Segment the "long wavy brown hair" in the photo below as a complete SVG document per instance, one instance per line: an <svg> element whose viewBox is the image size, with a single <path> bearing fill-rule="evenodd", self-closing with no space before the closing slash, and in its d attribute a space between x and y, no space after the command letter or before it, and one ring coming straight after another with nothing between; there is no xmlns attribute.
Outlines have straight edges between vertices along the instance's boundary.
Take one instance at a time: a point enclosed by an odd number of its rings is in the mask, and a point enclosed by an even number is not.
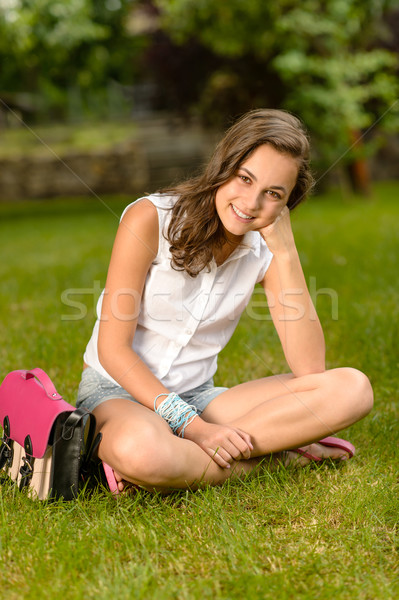
<svg viewBox="0 0 399 600"><path fill-rule="evenodd" d="M215 196L218 188L235 176L242 163L261 145L269 144L279 151L297 159L299 169L296 184L291 193L287 206L291 210L306 198L314 182L309 165L309 139L304 127L299 119L286 111L271 109L257 109L245 114L229 129L217 146L213 155L203 173L162 192L179 196L172 210L171 220L166 234L172 256L172 267L177 270L185 270L190 276L194 277L210 264L216 248L220 248L226 241L224 230L215 208Z"/></svg>

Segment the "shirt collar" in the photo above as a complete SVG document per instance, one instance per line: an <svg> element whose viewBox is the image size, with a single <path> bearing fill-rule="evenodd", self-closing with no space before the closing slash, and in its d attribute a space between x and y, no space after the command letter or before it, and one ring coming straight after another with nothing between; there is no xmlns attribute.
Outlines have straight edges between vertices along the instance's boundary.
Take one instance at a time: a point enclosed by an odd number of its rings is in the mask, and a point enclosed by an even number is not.
<svg viewBox="0 0 399 600"><path fill-rule="evenodd" d="M259 258L261 253L261 236L259 232L255 231L250 231L245 234L243 239L241 243L224 262L223 264L227 264L229 262L240 258L252 252L253 252L256 258Z"/></svg>

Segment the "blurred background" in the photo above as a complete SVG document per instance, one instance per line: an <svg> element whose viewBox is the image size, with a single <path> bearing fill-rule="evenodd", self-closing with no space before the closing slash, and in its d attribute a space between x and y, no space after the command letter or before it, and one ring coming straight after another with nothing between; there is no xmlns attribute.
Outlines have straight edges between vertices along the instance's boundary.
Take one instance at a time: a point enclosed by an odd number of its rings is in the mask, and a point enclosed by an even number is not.
<svg viewBox="0 0 399 600"><path fill-rule="evenodd" d="M0 0L0 200L98 194L132 194L153 190L196 172L206 161L219 135L243 112L258 107L286 108L301 117L310 131L313 144L313 164L320 192L334 184L344 194L370 194L371 181L399 178L399 105L398 101L399 1L393 0L71 0Z"/></svg>

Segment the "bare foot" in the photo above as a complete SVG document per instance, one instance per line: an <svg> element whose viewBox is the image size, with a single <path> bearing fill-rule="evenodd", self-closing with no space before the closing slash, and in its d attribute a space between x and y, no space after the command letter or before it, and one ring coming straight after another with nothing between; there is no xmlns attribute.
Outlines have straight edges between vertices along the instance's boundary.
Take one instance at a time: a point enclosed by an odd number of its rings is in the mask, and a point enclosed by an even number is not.
<svg viewBox="0 0 399 600"><path fill-rule="evenodd" d="M118 472L114 471L115 480L116 480L118 487L118 489L119 493L131 491L133 488L137 489L136 485L130 482L125 480Z"/></svg>
<svg viewBox="0 0 399 600"><path fill-rule="evenodd" d="M118 472L114 470L114 473L115 479L117 483L119 492L122 492L125 486L125 483L122 477Z"/></svg>
<svg viewBox="0 0 399 600"><path fill-rule="evenodd" d="M342 449L333 447L328 447L318 443L314 443L307 446L301 447L300 450L304 451L315 457L317 457L323 460L330 459L340 461L349 459L350 457L348 452ZM284 454L285 461L284 462L285 466L292 464L300 466L305 466L313 460L292 450L288 450Z"/></svg>

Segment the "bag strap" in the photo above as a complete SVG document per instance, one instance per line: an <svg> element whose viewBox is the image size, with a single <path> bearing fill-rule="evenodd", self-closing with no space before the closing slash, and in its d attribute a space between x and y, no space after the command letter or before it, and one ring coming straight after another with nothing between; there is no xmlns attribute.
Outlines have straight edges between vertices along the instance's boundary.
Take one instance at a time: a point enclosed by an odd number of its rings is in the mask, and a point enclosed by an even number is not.
<svg viewBox="0 0 399 600"><path fill-rule="evenodd" d="M45 393L49 398L55 400L59 400L63 398L57 391L53 383L48 375L42 369L38 368L34 368L26 371L22 371L22 377L27 380L33 377L37 379L44 389Z"/></svg>
<svg viewBox="0 0 399 600"><path fill-rule="evenodd" d="M96 434L96 420L94 415L84 408L78 408L70 413L63 426L61 435L63 440L70 441L74 435L75 429L81 420L85 418L88 420L88 428L84 443L83 460L81 467L82 471L86 472L93 459L93 455L97 449L102 437L101 433Z"/></svg>
<svg viewBox="0 0 399 600"><path fill-rule="evenodd" d="M92 440L94 436L96 425L96 421L93 414L84 408L78 408L70 413L64 424L62 431L62 438L67 441L72 439L75 429L78 424L82 418L87 417L89 420L89 429L87 437L88 445L91 445Z"/></svg>

